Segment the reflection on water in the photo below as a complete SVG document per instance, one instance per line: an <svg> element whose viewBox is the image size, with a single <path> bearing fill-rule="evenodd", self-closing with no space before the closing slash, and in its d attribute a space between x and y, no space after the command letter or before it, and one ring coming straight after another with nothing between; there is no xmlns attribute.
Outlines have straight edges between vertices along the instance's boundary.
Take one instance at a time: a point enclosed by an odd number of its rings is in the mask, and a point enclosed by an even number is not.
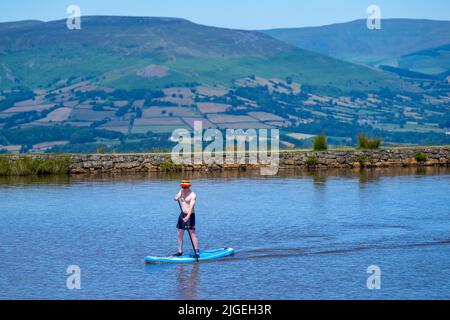
<svg viewBox="0 0 450 320"><path fill-rule="evenodd" d="M10 186L33 185L41 184L44 185L48 184L53 185L59 185L71 183L72 181L71 177L67 175L45 175L43 176L0 176L0 185L5 186Z"/></svg>
<svg viewBox="0 0 450 320"><path fill-rule="evenodd" d="M157 281L162 278L173 278L174 287L166 288L163 289L170 292L170 299L185 300L196 300L201 298L199 294L200 278L199 274L201 267L205 265L205 263L185 264L145 264L145 272L150 284L159 288L159 286Z"/></svg>
<svg viewBox="0 0 450 320"><path fill-rule="evenodd" d="M286 178L295 177L310 177L315 185L319 186L325 184L327 180L336 178L343 179L353 179L358 176L360 183L367 183L376 181L383 177L391 177L407 175L426 176L450 173L450 167L423 167L374 168L336 169L322 170L302 170L298 169L280 170L276 176L261 176L259 170L238 171L234 170L219 172L203 172L199 171L178 173L174 172L162 173L143 173L130 175L120 174L70 175L52 176L12 176L4 177L0 176L0 185L10 185L14 186L31 184L49 184L58 185L76 183L111 181L133 182L140 180L154 179L164 181L178 181L181 177L193 180L200 179L208 179L233 180L252 177L262 179Z"/></svg>
<svg viewBox="0 0 450 320"><path fill-rule="evenodd" d="M184 264L180 264L175 266L176 267L177 281L178 285L177 290L177 299L184 300L192 300L199 299L198 291L199 283L199 268L200 268L199 264L190 264L188 265Z"/></svg>

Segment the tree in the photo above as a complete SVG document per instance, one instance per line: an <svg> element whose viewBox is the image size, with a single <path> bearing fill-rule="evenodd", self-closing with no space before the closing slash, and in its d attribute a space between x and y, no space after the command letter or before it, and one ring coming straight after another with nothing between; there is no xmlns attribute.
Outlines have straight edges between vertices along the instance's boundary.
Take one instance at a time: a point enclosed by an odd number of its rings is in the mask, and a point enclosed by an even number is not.
<svg viewBox="0 0 450 320"><path fill-rule="evenodd" d="M141 108L137 108L136 111L136 118L142 118L142 115L143 113Z"/></svg>

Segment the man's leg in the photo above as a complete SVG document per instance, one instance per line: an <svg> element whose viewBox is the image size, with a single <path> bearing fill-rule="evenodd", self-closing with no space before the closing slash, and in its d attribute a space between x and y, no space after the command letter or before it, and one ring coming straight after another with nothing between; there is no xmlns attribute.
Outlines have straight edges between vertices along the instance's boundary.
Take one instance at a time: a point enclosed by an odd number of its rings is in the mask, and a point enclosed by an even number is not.
<svg viewBox="0 0 450 320"><path fill-rule="evenodd" d="M191 229L189 229L195 249L198 249L199 248L198 241L195 230Z"/></svg>
<svg viewBox="0 0 450 320"><path fill-rule="evenodd" d="M183 242L183 238L184 230L180 229L178 229L178 252L181 253L182 253Z"/></svg>

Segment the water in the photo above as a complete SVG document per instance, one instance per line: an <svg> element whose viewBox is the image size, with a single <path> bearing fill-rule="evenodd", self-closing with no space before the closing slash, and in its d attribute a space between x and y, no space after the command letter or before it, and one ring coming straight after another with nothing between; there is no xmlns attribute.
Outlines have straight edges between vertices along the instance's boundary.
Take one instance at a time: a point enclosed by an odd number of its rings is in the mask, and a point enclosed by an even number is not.
<svg viewBox="0 0 450 320"><path fill-rule="evenodd" d="M219 175L195 175L191 177L198 196L197 223L201 248L235 247L237 251L236 256L221 261L186 265L145 265L142 260L147 254L162 255L176 252L176 223L179 209L172 199L178 189L178 176L98 177L0 178L0 299L297 299L450 299L450 169L387 169L362 171L331 171L315 173L295 172L272 177L234 173ZM81 267L81 290L68 290L66 269L70 264ZM368 290L366 285L369 265L377 265L381 270L381 290ZM185 250L191 249L186 235Z"/></svg>

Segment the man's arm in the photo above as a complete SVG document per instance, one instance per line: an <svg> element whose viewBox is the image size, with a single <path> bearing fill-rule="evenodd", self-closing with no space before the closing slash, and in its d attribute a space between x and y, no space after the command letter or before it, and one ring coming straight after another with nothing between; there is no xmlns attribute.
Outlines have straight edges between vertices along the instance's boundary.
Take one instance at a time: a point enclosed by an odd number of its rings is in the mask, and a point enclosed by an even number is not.
<svg viewBox="0 0 450 320"><path fill-rule="evenodd" d="M174 199L176 201L178 201L181 197L181 189L176 195Z"/></svg>

